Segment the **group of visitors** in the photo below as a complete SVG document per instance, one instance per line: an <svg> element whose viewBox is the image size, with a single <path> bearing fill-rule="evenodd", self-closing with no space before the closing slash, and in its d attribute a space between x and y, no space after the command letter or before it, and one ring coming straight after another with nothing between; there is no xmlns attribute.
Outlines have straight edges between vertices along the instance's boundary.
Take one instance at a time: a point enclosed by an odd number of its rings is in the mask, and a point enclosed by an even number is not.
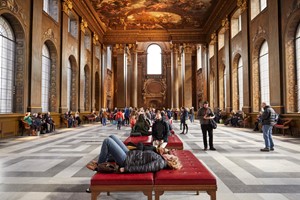
<svg viewBox="0 0 300 200"><path fill-rule="evenodd" d="M39 113L35 113L31 114L31 112L26 112L24 117L23 120L31 127L31 131L32 129L34 135L39 134L49 133L55 130L55 124L50 114L50 112L44 113L46 114Z"/></svg>

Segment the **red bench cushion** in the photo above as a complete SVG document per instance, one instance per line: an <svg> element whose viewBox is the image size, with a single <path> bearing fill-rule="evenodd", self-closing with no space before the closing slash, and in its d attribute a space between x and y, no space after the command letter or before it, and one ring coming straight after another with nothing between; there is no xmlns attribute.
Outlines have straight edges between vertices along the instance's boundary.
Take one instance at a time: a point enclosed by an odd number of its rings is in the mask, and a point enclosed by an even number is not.
<svg viewBox="0 0 300 200"><path fill-rule="evenodd" d="M152 145L152 143L153 139L151 135L149 136L141 136L133 137L129 136L124 142L125 146L126 145L130 142L136 144L139 142L143 143L145 145ZM177 135L173 134L172 135L168 137L168 143L166 147L166 148L173 149L183 149L183 144L179 137Z"/></svg>
<svg viewBox="0 0 300 200"><path fill-rule="evenodd" d="M211 174L209 170L188 150L177 150L175 151L171 151L176 155L178 156L183 166L180 170L165 169L155 173L155 185L216 185L216 179L213 174Z"/></svg>
<svg viewBox="0 0 300 200"><path fill-rule="evenodd" d="M141 136L133 137L129 136L124 142L125 146L126 145L130 142L136 144L139 142L140 142L146 145L152 145L152 135L148 135L150 136Z"/></svg>
<svg viewBox="0 0 300 200"><path fill-rule="evenodd" d="M169 137L168 135L168 143L166 147L166 148L171 149L183 149L183 143L177 135L173 134L172 133Z"/></svg>
<svg viewBox="0 0 300 200"><path fill-rule="evenodd" d="M127 173L121 174L112 174L96 173L91 179L91 185L153 185L154 181L153 180L153 173L151 172L147 173L139 173L125 174Z"/></svg>

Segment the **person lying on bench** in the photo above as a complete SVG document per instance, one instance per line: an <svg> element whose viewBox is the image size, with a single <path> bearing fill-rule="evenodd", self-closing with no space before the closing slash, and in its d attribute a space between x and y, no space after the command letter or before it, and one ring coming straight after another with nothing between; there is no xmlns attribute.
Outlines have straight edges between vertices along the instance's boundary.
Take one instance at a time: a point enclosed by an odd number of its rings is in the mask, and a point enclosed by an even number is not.
<svg viewBox="0 0 300 200"><path fill-rule="evenodd" d="M167 167L168 166L173 169L181 169L181 164L177 156L168 154L166 154L164 150L157 151L163 154L162 155L154 151L148 150L144 151L140 150L134 150L130 151L124 144L121 140L114 135L112 135L105 139L104 140L101 149L99 157L98 162L92 160L86 167L94 171L98 171L97 166L102 163L108 162L111 156L118 166L118 172L123 173L138 173L155 172Z"/></svg>

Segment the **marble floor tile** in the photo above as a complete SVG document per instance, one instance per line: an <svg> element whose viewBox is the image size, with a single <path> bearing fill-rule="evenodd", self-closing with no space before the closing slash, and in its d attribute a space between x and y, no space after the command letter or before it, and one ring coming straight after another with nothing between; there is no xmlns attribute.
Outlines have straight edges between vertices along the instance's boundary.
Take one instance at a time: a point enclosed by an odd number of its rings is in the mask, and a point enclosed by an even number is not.
<svg viewBox="0 0 300 200"><path fill-rule="evenodd" d="M88 186L93 172L84 167L91 159L97 159L102 142L109 134L114 134L123 140L130 135L130 127L123 127L120 131L113 125L102 126L98 123L86 124L76 128L69 128L57 129L55 133L37 136L26 136L1 140L0 145L0 200L79 200L90 199L90 195L84 191ZM189 125L189 134L181 135L178 121L174 121L173 128L183 142L184 148L192 151L217 178L218 185L217 200L300 200L300 138L295 138L288 136L274 135L275 152L259 152L264 145L262 134L248 129L228 127L220 124L214 132L214 145L217 151L203 151L203 142L202 135L198 121ZM160 200L182 200L210 200L209 195L203 192L197 195L193 192L182 191L178 192L166 192L161 196ZM148 199L140 192L114 192L108 197L104 192L98 197L103 200L133 200Z"/></svg>

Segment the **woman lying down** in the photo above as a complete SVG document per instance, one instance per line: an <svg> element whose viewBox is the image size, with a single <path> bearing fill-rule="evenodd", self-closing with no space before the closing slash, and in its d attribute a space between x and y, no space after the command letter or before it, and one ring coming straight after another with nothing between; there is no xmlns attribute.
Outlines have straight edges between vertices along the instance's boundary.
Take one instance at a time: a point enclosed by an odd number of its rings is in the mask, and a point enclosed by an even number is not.
<svg viewBox="0 0 300 200"><path fill-rule="evenodd" d="M107 172L128 173L135 173L156 172L160 170L168 167L172 169L180 169L182 166L177 156L173 155L170 155L168 149L161 148L150 150L141 150L141 148L137 148L136 150L129 150L124 144L121 140L114 135L111 135L103 141L98 161L92 161L85 166L90 170L104 172L107 170ZM115 165L107 163L112 159L116 163ZM109 167L113 170L110 171L105 168Z"/></svg>

